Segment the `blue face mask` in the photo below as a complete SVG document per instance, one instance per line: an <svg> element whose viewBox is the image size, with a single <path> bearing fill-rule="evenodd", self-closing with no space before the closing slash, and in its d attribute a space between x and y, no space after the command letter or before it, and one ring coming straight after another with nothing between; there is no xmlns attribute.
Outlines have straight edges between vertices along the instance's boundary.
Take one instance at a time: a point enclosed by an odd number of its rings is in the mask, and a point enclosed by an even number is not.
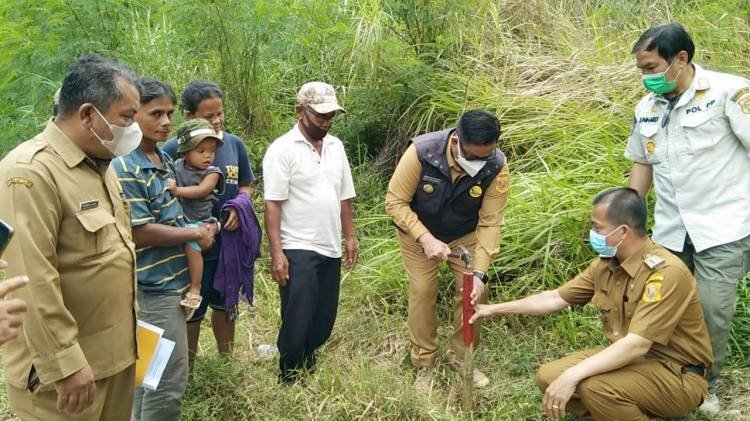
<svg viewBox="0 0 750 421"><path fill-rule="evenodd" d="M617 252L617 248L621 245L624 240L624 238L615 246L607 246L606 242L608 237L625 225L620 225L607 234L606 235L598 233L592 229L589 236L590 245L595 252L599 254L600 257L610 258L615 256Z"/></svg>

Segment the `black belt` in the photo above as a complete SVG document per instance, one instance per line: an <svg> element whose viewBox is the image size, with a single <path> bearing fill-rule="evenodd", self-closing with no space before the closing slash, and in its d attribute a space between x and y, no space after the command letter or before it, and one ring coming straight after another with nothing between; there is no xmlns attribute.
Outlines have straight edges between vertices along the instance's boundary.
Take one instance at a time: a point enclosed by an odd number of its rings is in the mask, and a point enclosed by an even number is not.
<svg viewBox="0 0 750 421"><path fill-rule="evenodd" d="M688 372L696 374L702 377L705 377L705 369L703 366L693 365L685 365L687 366L683 366L683 372Z"/></svg>

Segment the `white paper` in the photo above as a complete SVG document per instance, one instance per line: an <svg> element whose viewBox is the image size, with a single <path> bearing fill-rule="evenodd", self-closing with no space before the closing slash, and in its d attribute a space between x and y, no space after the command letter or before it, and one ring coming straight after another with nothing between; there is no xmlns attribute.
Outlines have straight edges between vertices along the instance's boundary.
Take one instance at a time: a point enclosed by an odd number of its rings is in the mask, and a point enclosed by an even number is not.
<svg viewBox="0 0 750 421"><path fill-rule="evenodd" d="M161 339L162 336L164 331L163 329L149 323L145 322L141 320L137 320L138 325L140 325L147 329L157 333Z"/></svg>
<svg viewBox="0 0 750 421"><path fill-rule="evenodd" d="M160 340L143 381L143 387L152 390L156 390L175 346L175 342L162 337Z"/></svg>

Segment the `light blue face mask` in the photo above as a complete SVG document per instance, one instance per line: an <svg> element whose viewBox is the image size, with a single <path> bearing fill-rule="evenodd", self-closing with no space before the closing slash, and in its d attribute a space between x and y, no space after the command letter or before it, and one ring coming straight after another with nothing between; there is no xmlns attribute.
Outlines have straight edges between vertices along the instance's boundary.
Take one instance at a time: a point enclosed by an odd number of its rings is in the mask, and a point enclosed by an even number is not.
<svg viewBox="0 0 750 421"><path fill-rule="evenodd" d="M624 237L616 246L607 246L606 242L608 237L625 225L620 225L612 230L611 232L605 235L598 233L592 229L589 236L590 245L595 252L599 254L600 257L610 258L615 256L618 248L624 240Z"/></svg>

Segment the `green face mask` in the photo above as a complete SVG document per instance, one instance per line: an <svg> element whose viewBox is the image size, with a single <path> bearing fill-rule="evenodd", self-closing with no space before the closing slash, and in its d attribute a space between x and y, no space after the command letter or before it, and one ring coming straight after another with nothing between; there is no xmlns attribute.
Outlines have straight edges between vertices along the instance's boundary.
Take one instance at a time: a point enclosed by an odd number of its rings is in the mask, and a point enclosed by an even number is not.
<svg viewBox="0 0 750 421"><path fill-rule="evenodd" d="M664 72L654 74L642 75L642 81L645 88L653 93L662 95L674 91L677 85L677 80L682 69L678 73L672 81L667 81L665 75L666 71L671 67L671 63Z"/></svg>

